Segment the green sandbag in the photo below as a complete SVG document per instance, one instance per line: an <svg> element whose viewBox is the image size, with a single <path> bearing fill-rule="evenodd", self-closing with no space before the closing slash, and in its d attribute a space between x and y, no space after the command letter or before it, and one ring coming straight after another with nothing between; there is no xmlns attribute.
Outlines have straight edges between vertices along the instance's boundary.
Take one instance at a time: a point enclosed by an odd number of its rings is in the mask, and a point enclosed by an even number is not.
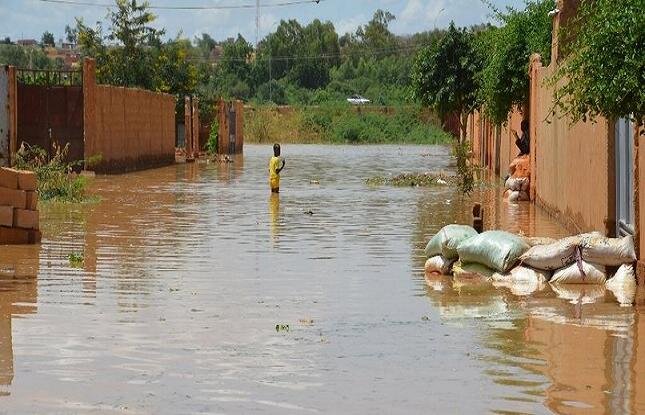
<svg viewBox="0 0 645 415"><path fill-rule="evenodd" d="M461 242L478 234L473 227L465 225L450 224L443 227L428 243L425 249L425 253L428 258L441 255L450 260L458 258L457 248Z"/></svg>
<svg viewBox="0 0 645 415"><path fill-rule="evenodd" d="M457 248L460 260L465 263L476 263L484 265L500 272L507 272L517 263L520 256L529 249L529 245L518 236L504 231L488 231L463 241Z"/></svg>

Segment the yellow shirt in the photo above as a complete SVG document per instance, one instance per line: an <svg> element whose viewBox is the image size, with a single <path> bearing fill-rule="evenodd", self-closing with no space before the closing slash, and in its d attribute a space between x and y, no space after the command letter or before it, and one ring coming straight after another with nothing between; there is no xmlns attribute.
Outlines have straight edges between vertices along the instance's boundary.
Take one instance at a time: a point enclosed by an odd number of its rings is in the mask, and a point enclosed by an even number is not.
<svg viewBox="0 0 645 415"><path fill-rule="evenodd" d="M270 160L269 165L270 183L272 188L278 188L279 186L280 177L277 170L281 167L281 161L279 157L274 156Z"/></svg>

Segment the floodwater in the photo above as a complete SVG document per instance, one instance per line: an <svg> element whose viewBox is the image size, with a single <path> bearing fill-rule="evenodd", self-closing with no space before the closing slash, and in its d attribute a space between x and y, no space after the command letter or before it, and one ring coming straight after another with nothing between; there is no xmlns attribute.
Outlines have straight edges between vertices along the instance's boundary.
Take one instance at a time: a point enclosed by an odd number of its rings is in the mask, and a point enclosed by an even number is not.
<svg viewBox="0 0 645 415"><path fill-rule="evenodd" d="M492 189L466 200L448 188L394 188L365 186L367 176L428 170L450 170L446 148L405 146L283 146L287 162L280 195L269 196L267 181L268 146L247 146L245 155L234 163L181 165L120 176L96 178L94 187L103 202L82 207L41 207L44 240L40 247L0 247L0 414L185 414L310 413L387 414L440 413L604 414L645 413L645 319L640 317L644 306L620 307L613 295L602 287L573 287L563 290L497 287L442 278L424 278L422 249L430 236L446 223L468 221L473 200L484 201L487 228L497 227L542 237L568 234L541 211L527 204L512 206L499 202L500 189ZM85 264L76 270L69 265L68 254L83 252Z"/></svg>

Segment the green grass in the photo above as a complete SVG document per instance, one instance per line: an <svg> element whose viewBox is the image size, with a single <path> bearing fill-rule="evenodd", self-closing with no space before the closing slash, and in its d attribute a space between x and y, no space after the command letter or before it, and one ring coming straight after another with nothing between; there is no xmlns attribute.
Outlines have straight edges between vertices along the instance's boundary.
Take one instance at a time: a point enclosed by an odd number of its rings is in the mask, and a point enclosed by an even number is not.
<svg viewBox="0 0 645 415"><path fill-rule="evenodd" d="M453 141L450 135L441 130L435 118L422 108L413 106L383 108L379 107L368 107L358 108L342 103L334 103L307 107L303 106L283 108L272 106L259 106L247 112L245 118L246 141L253 143L270 143L274 142L291 143L369 144L445 144Z"/></svg>

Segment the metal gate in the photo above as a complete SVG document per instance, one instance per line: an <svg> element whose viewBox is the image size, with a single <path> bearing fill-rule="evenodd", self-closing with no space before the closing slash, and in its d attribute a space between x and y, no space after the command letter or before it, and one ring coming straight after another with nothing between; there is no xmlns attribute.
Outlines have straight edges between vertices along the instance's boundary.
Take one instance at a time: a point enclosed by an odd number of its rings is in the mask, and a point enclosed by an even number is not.
<svg viewBox="0 0 645 415"><path fill-rule="evenodd" d="M18 70L18 91L17 95L18 107L17 144L19 148L23 142L46 150L50 158L55 152L55 146L63 147L69 143L68 161L79 161L84 159L84 138L82 74L76 71L40 71Z"/></svg>
<svg viewBox="0 0 645 415"><path fill-rule="evenodd" d="M633 135L634 127L632 122L628 119L623 118L617 121L615 127L615 157L616 179L616 222L617 226L616 231L617 236L623 236L629 234L634 234L634 189L633 166Z"/></svg>
<svg viewBox="0 0 645 415"><path fill-rule="evenodd" d="M230 103L228 113L229 136L229 140L228 153L231 154L236 154L236 129L237 125L236 112L234 103Z"/></svg>

